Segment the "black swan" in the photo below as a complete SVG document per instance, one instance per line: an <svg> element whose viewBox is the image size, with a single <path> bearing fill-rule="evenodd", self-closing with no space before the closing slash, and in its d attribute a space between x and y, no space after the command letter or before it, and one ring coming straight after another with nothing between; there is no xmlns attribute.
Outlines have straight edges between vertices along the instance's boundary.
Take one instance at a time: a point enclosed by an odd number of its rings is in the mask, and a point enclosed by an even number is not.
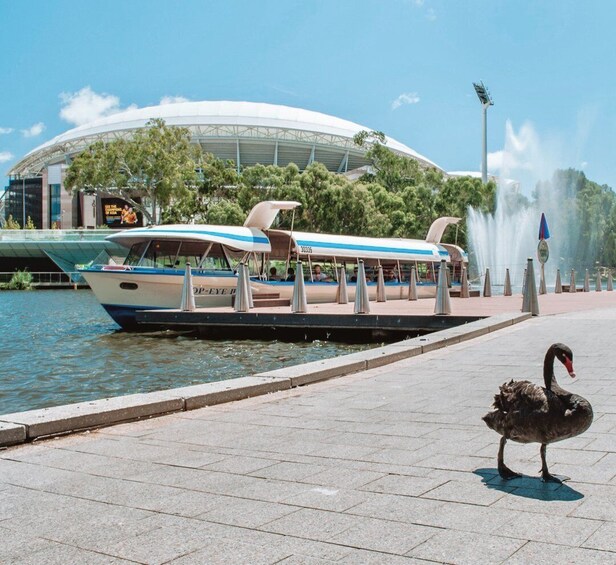
<svg viewBox="0 0 616 565"><path fill-rule="evenodd" d="M593 413L590 403L582 397L565 390L558 385L554 376L554 357L564 364L570 376L575 379L572 351L565 344L555 343L547 351L544 362L544 378L545 386L541 387L528 381L511 381L500 386L500 392L494 397L493 410L482 418L488 426L502 436L498 456L498 472L503 479L510 479L522 476L508 468L504 463L504 449L507 439L522 443L537 442L541 444L540 452L542 464L541 472L543 481L561 482L567 478L560 479L550 474L546 462L546 448L547 444L576 436L587 430L592 423Z"/></svg>

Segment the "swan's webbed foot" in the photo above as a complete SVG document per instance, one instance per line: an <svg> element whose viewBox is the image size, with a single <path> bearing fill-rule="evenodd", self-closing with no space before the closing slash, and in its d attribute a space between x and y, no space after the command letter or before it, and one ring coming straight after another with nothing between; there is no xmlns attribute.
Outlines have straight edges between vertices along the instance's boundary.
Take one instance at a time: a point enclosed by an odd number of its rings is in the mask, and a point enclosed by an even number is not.
<svg viewBox="0 0 616 565"><path fill-rule="evenodd" d="M553 475L546 469L541 471L542 479L543 482L547 482L562 483L565 481L570 480L570 477L559 475Z"/></svg>
<svg viewBox="0 0 616 565"><path fill-rule="evenodd" d="M513 471L503 464L503 466L499 465L498 470L500 477L505 480L509 480L522 477L522 475Z"/></svg>

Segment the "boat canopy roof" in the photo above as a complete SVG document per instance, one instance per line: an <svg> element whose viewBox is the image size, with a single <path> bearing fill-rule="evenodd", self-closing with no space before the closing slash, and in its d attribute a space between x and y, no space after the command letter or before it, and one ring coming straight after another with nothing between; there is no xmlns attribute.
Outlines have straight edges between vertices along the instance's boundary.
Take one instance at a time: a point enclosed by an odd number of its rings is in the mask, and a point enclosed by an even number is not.
<svg viewBox="0 0 616 565"><path fill-rule="evenodd" d="M136 228L122 231L109 236L106 239L127 247L142 241L157 239L168 239L184 241L199 241L219 243L234 249L249 252L271 252L271 247L268 237L259 229L252 227L224 226L188 224L189 225L171 225L151 226L144 228Z"/></svg>
<svg viewBox="0 0 616 565"><path fill-rule="evenodd" d="M438 244L441 240L443 234L448 225L458 224L461 219L460 217L439 217L432 223L427 234L426 239L427 242Z"/></svg>
<svg viewBox="0 0 616 565"><path fill-rule="evenodd" d="M244 227L252 227L264 230L269 229L274 221L280 210L291 210L301 205L301 202L291 201L262 201L255 205L250 212L244 223Z"/></svg>
<svg viewBox="0 0 616 565"><path fill-rule="evenodd" d="M298 232L286 232L294 239L297 255L311 255L342 258L356 258L409 261L432 261L449 260L449 253L443 248L439 248L437 245L420 240L391 238L377 238Z"/></svg>

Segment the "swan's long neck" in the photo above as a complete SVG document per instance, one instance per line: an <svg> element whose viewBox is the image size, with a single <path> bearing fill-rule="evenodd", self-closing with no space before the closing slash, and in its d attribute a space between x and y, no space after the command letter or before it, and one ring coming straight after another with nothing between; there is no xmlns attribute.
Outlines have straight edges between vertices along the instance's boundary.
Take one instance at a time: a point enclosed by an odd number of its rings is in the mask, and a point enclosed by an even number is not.
<svg viewBox="0 0 616 565"><path fill-rule="evenodd" d="M547 352L544 361L544 381L546 390L551 390L553 382L556 384L554 378L554 361L555 355L554 348L550 347Z"/></svg>

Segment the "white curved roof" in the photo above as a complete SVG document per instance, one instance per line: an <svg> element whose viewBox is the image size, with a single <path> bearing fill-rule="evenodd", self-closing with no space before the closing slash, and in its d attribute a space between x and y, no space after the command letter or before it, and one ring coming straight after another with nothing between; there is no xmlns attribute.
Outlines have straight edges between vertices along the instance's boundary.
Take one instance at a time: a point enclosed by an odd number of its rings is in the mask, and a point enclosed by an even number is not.
<svg viewBox="0 0 616 565"><path fill-rule="evenodd" d="M111 115L67 131L32 150L12 168L9 174L19 174L28 170L28 166L37 155L51 154L55 149L63 146L76 147L75 142L81 139L94 139L111 133L141 128L151 119L158 118L164 119L167 125L188 127L203 126L235 126L269 128L307 132L350 139L359 132L373 129L345 120L317 112L286 106L261 103L230 101L198 101L167 104L129 110ZM396 152L412 157L428 165L441 169L436 164L398 141L388 137L386 146Z"/></svg>

